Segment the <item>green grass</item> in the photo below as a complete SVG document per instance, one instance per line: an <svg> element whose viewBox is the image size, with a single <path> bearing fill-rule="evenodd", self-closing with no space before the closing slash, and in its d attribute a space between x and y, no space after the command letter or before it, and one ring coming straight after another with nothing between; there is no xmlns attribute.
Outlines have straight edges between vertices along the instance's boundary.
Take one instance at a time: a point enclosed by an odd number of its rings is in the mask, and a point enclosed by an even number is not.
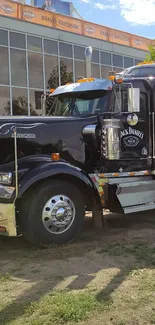
<svg viewBox="0 0 155 325"><path fill-rule="evenodd" d="M102 324L109 325L148 325L155 324L155 307L154 303L155 281L155 248L148 243L138 242L129 245L125 243L119 243L104 245L102 248L96 247L92 251L97 258L96 261L102 261L101 268L101 274L98 280L99 287L86 286L83 290L64 291L53 291L47 290L45 295L41 293L36 296L32 289L28 295L25 295L26 288L21 295L10 298L8 291L15 282L12 282L13 278L7 272L6 274L0 273L0 282L2 286L5 298L0 301L0 325L69 325L73 324L98 325ZM55 273L52 277L58 283L65 280L64 275ZM42 272L44 282L48 281L50 289L50 273L45 277ZM89 267L89 262L87 262L88 276L90 272ZM114 268L118 269L118 272L110 271ZM35 278L35 273L32 268L31 273ZM42 259L40 259L40 265L42 265ZM110 278L108 272L112 272ZM75 255L76 258L78 262L78 256ZM19 270L17 265L15 270ZM52 260L51 268L54 262ZM43 272L40 267L39 271Z"/></svg>
<svg viewBox="0 0 155 325"><path fill-rule="evenodd" d="M153 247L152 247L146 243L137 244L139 243L136 244L130 244L132 245L123 244L115 244L105 245L105 246L96 252L100 254L105 253L106 253L111 256L124 256L122 257L134 256L138 262L143 262L148 266L154 266L155 264L155 248Z"/></svg>
<svg viewBox="0 0 155 325"><path fill-rule="evenodd" d="M0 273L0 283L7 282L11 280L11 277L9 273L3 274L4 273Z"/></svg>
<svg viewBox="0 0 155 325"><path fill-rule="evenodd" d="M18 320L10 321L10 314L7 314L6 310L1 310L0 314L1 320L1 325L5 324L22 325L26 324L31 325L50 325L48 324L57 325L74 324L87 319L89 315L95 312L100 312L104 310L109 308L112 303L112 301L105 297L102 301L98 301L95 294L90 292L84 292L76 293L63 291L61 292L57 292L44 296L39 302L35 302L29 303L25 302L25 306L23 303L14 304L13 306L10 306L10 310L14 315L18 315L18 311L22 311L22 317L19 316Z"/></svg>

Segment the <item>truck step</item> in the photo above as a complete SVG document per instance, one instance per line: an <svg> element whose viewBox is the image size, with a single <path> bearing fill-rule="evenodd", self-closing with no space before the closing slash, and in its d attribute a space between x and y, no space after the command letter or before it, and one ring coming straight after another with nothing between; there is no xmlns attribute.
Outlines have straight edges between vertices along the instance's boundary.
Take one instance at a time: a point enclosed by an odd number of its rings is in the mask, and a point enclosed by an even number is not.
<svg viewBox="0 0 155 325"><path fill-rule="evenodd" d="M118 184L116 194L121 206L124 211L132 211L130 212L124 212L126 213L130 213L136 211L144 211L148 209L154 209L155 207L155 180L151 180L149 181L129 182Z"/></svg>
<svg viewBox="0 0 155 325"><path fill-rule="evenodd" d="M125 209L122 210L124 210L124 214L128 214L136 212L151 210L155 209L155 202L152 203L139 205L137 205L123 208Z"/></svg>

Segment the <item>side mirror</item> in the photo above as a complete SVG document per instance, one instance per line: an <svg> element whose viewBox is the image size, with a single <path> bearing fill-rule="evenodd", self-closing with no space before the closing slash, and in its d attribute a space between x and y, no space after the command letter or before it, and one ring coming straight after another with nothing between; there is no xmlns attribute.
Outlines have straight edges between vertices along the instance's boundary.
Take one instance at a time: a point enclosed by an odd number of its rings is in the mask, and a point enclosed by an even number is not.
<svg viewBox="0 0 155 325"><path fill-rule="evenodd" d="M140 89L138 88L133 88L131 85L131 88L128 88L128 112L140 112Z"/></svg>

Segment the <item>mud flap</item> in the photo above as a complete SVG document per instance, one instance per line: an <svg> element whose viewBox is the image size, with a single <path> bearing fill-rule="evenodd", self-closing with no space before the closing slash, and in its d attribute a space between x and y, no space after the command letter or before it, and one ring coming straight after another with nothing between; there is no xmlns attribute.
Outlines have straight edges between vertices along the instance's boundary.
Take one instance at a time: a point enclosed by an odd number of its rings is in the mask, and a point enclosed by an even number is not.
<svg viewBox="0 0 155 325"><path fill-rule="evenodd" d="M108 230L108 227L107 222L105 218L103 213L103 209L98 207L99 206L94 206L92 212L93 223L94 227L97 232L101 232L105 231L104 232Z"/></svg>

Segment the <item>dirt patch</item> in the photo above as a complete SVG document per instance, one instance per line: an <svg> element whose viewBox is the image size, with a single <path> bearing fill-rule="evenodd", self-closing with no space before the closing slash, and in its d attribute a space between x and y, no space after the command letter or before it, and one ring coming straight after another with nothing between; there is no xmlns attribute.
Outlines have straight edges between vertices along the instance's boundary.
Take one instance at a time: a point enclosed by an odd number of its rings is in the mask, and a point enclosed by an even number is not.
<svg viewBox="0 0 155 325"><path fill-rule="evenodd" d="M33 249L21 238L16 239L0 238L0 282L1 286L0 297L0 313L1 325L21 325L26 323L30 325L70 324L75 323L95 325L101 324L122 325L132 325L155 324L154 305L155 272L154 268L155 262L155 230L154 213L150 212L127 216L109 215L108 220L109 228L108 232L98 235L93 231L92 226L91 219L87 218L84 230L79 239L72 244L60 247L52 247L48 249L38 250ZM65 309L63 303L64 299L66 303ZM46 316L42 316L46 310ZM53 307L53 312L51 309L51 303ZM71 311L70 305L72 305L72 314ZM85 308L81 307L85 304Z"/></svg>

